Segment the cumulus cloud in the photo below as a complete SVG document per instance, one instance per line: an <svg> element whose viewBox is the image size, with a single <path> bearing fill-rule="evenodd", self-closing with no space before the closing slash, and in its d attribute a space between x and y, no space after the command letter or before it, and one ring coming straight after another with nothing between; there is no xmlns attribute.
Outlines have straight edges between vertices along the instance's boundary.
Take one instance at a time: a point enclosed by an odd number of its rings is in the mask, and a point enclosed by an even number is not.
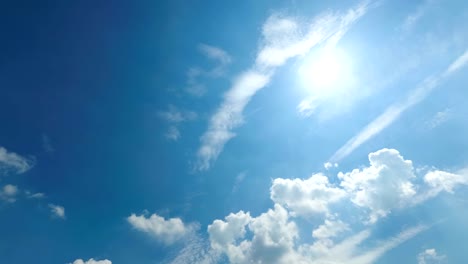
<svg viewBox="0 0 468 264"><path fill-rule="evenodd" d="M51 211L52 215L61 219L65 219L65 208L63 206L52 204L50 204L48 205Z"/></svg>
<svg viewBox="0 0 468 264"><path fill-rule="evenodd" d="M23 157L15 153L7 151L4 147L0 147L0 173L5 173L9 171L13 171L15 173L20 174L25 172L32 168L34 164L34 160L32 159Z"/></svg>
<svg viewBox="0 0 468 264"><path fill-rule="evenodd" d="M208 228L209 237L213 249L227 256L229 263L295 263L308 264L341 263L369 264L374 262L386 252L418 234L427 228L423 226L418 226L404 230L399 234L381 242L376 246L364 250L359 246L371 236L370 230L365 230L344 239L336 244L330 238L348 229L347 225L340 221L330 222L317 228L314 236L317 240L312 244L300 244L298 228L295 222L289 218L288 210L277 204L273 208L255 218L241 211L236 214L231 214L223 220L215 220ZM339 227L332 227L333 223L338 223Z"/></svg>
<svg viewBox="0 0 468 264"><path fill-rule="evenodd" d="M329 238L334 237L343 232L349 230L349 226L345 223L340 220L335 221L326 219L324 223L325 224L320 225L317 229L313 230L312 235L314 238L321 239Z"/></svg>
<svg viewBox="0 0 468 264"><path fill-rule="evenodd" d="M85 261L82 259L78 259L71 263L69 264L112 264L112 262L111 261L106 259L104 260L95 260L92 258L87 261Z"/></svg>
<svg viewBox="0 0 468 264"><path fill-rule="evenodd" d="M457 173L452 173L435 169L431 169L424 175L420 175L416 171L411 160L405 160L396 149L382 149L369 154L370 166L344 173L340 172L337 177L341 180L340 185L350 196L353 203L358 206L369 209L370 213L369 218L370 223L377 221L379 218L387 216L392 210L399 209L406 207L414 206L436 196L442 191L453 193L454 188L460 185L468 185L468 175L462 171ZM424 184L418 183L418 179L422 179Z"/></svg>
<svg viewBox="0 0 468 264"><path fill-rule="evenodd" d="M411 180L415 178L412 162L409 160L404 160L397 150L391 149L384 149L369 154L370 166L362 169L356 169L347 173L340 172L338 176L341 180L340 184L347 192L351 194L351 201L359 206L369 208L371 212L369 221L374 222L380 217L386 216L392 209L404 206L416 193L416 191Z"/></svg>
<svg viewBox="0 0 468 264"><path fill-rule="evenodd" d="M17 187L17 186L9 184L6 185L2 187L4 188L0 189L0 199L7 202L12 203L13 203L16 201L16 197L19 191Z"/></svg>
<svg viewBox="0 0 468 264"><path fill-rule="evenodd" d="M179 218L174 218L166 219L156 214L152 214L149 218L144 215L137 216L136 214L131 214L127 219L131 226L137 230L146 233L151 236L165 244L168 245L174 244L187 236L193 234L196 228L196 224L186 224Z"/></svg>
<svg viewBox="0 0 468 264"><path fill-rule="evenodd" d="M425 80L415 89L410 92L405 98L405 99L388 107L385 111L370 123L363 128L360 132L349 140L340 148L336 151L330 159L330 163L338 162L350 154L361 145L369 140L389 126L401 116L406 110L424 100L434 89L438 87L441 82L448 78L468 63L468 50L451 63L448 68L440 75L434 77L430 77Z"/></svg>
<svg viewBox="0 0 468 264"><path fill-rule="evenodd" d="M276 68L283 65L289 59L306 54L315 46L329 40L336 42L349 28L354 23L367 12L368 4L365 2L343 14L321 14L309 23L303 23L297 18L274 14L267 19L262 28L262 37L260 41L260 47L254 64L235 79L231 87L224 96L223 101L211 118L207 131L201 136L201 145L197 153L197 170L207 170L217 158L228 141L236 135L231 131L243 123L243 112L245 107L254 95L269 83Z"/></svg>
<svg viewBox="0 0 468 264"><path fill-rule="evenodd" d="M337 218L340 213L330 204L350 201L355 204L353 215L364 213L368 217L367 224L374 224L378 219L389 216L392 211L405 209L419 204L437 195L441 192L453 193L459 185L468 185L468 169L452 172L443 171L432 168L428 170L415 168L412 161L404 158L397 150L385 148L369 154L369 165L360 167L347 172L338 173L338 183L332 184L324 174L313 174L309 179L288 179L278 178L273 180L270 190L270 198L274 203L273 207L255 217L250 212L242 211L228 214L224 219L216 219L208 227L209 245L199 236L192 236L193 241L187 244L173 263L216 263L224 257L231 263L289 263L312 264L337 263L366 264L374 263L387 252L429 228L430 225L418 225L404 229L400 233L373 242L371 228L362 229L362 224L356 231L356 225L347 223ZM315 226L310 237L314 240L308 243L309 237L300 237L300 219L311 223L320 216L324 219L323 223ZM181 231L183 225L179 218L176 225ZM170 221L159 218L158 222L168 223ZM158 236L165 231L156 231ZM171 230L166 226L163 230Z"/></svg>
<svg viewBox="0 0 468 264"><path fill-rule="evenodd" d="M299 179L288 179L278 178L273 181L270 192L272 201L281 205L287 208L291 211L292 215L309 216L316 214L328 213L329 209L328 210L329 205L337 202L344 197L345 197L346 193L344 190L329 183L329 181L327 177L321 174L314 174L308 179L303 180Z"/></svg>
<svg viewBox="0 0 468 264"><path fill-rule="evenodd" d="M418 254L417 261L418 259L418 264L427 264L446 263L445 260L446 260L446 256L442 255L438 255L436 249L432 248L431 249L427 249L422 252Z"/></svg>

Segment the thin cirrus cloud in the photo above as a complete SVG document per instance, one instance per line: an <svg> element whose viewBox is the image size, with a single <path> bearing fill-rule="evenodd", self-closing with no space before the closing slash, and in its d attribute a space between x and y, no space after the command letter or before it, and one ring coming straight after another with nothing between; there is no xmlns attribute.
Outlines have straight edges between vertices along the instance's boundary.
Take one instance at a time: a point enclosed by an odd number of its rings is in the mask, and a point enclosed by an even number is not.
<svg viewBox="0 0 468 264"><path fill-rule="evenodd" d="M164 135L167 140L177 141L181 137L181 133L179 127L182 123L191 121L196 120L198 116L196 112L184 110L182 110L177 107L173 105L169 105L167 110L164 111L160 111L156 114L170 125L169 127Z"/></svg>
<svg viewBox="0 0 468 264"><path fill-rule="evenodd" d="M202 80L206 78L217 78L221 77L225 74L227 66L231 63L232 59L230 55L224 50L218 47L213 46L202 43L198 45L199 52L209 59L215 61L216 65L212 68L208 70L203 69L199 67L191 67L187 72L187 87L185 88L186 92L194 96L201 97L206 93L206 87Z"/></svg>
<svg viewBox="0 0 468 264"><path fill-rule="evenodd" d="M273 14L267 19L262 28L262 37L260 41L260 48L254 64L235 79L230 89L225 93L223 101L211 118L207 129L201 138L201 144L197 153L196 170L207 170L217 158L228 141L236 135L232 130L243 124L243 112L245 107L254 95L269 83L274 73L275 69L283 65L289 59L305 54L314 47L326 41L336 42L348 29L366 13L369 7L369 1L366 1L342 14L330 13L319 14L311 23L301 23L298 18Z"/></svg>
<svg viewBox="0 0 468 264"><path fill-rule="evenodd" d="M347 156L360 146L389 126L401 116L406 110L422 101L443 81L459 70L468 63L468 50L460 56L441 74L437 76L428 78L421 83L416 89L412 90L405 100L394 104L390 106L380 115L365 127L356 135L349 140L340 148L336 151L330 159L329 162L334 163L338 162Z"/></svg>
<svg viewBox="0 0 468 264"><path fill-rule="evenodd" d="M34 165L34 160L29 158L26 158L17 154L16 153L7 151L8 150L0 146L0 174L5 172L12 171L15 173L20 174L25 172L32 168Z"/></svg>

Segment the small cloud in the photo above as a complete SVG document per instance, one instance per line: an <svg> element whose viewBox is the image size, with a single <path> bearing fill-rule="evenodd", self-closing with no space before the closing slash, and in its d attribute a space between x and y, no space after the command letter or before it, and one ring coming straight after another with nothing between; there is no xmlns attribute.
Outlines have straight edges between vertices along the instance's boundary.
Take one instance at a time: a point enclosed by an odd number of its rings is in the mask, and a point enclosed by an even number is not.
<svg viewBox="0 0 468 264"><path fill-rule="evenodd" d="M167 111L160 111L158 112L158 116L163 119L170 123L178 123L195 120L197 118L197 114L193 111L189 111L181 110L176 107L170 104Z"/></svg>
<svg viewBox="0 0 468 264"><path fill-rule="evenodd" d="M345 223L339 220L335 221L329 220L325 220L324 224L319 226L317 229L313 230L312 235L314 238L321 239L326 239L334 237L341 233L345 231L350 230L348 225Z"/></svg>
<svg viewBox="0 0 468 264"><path fill-rule="evenodd" d="M19 191L17 187L17 186L9 184L8 184L4 186L3 187L0 191L0 199L4 201L9 203L13 203L16 201L16 197Z"/></svg>
<svg viewBox="0 0 468 264"><path fill-rule="evenodd" d="M0 147L0 174L5 172L12 171L18 174L24 173L30 169L34 166L34 159L30 158L26 158L19 155L15 153L7 151L4 147Z"/></svg>
<svg viewBox="0 0 468 264"><path fill-rule="evenodd" d="M332 168L336 168L338 167L338 163L335 163L327 162L323 164L324 168L327 170L331 169Z"/></svg>
<svg viewBox="0 0 468 264"><path fill-rule="evenodd" d="M417 258L418 260L418 264L428 264L445 263L446 257L445 255L437 255L439 254L435 251L437 250L433 248L431 249L427 249L420 253L419 254Z"/></svg>
<svg viewBox="0 0 468 264"><path fill-rule="evenodd" d="M51 143L51 141L49 137L45 134L42 134L42 145L45 152L50 153L54 152L55 150Z"/></svg>
<svg viewBox="0 0 468 264"><path fill-rule="evenodd" d="M59 218L64 219L65 219L65 210L63 206L56 205L52 204L49 204L49 207L51 210L52 215Z"/></svg>
<svg viewBox="0 0 468 264"><path fill-rule="evenodd" d="M175 126L170 126L168 130L165 135L166 138L170 140L176 141L181 137L179 129Z"/></svg>
<svg viewBox="0 0 468 264"><path fill-rule="evenodd" d="M180 241L185 238L189 235L193 234L197 226L194 224L186 224L179 218L174 218L166 219L156 214L152 214L152 215L148 217L144 215L137 216L135 213L126 218L127 220L132 227L151 236L165 244L170 245Z"/></svg>
<svg viewBox="0 0 468 264"><path fill-rule="evenodd" d="M34 193L34 194L29 191L25 191L25 194L27 198L34 199L40 199L45 198L45 194L43 193Z"/></svg>
<svg viewBox="0 0 468 264"><path fill-rule="evenodd" d="M208 70L202 69L198 67L191 67L187 72L187 83L186 92L194 96L201 97L206 93L206 87L200 79L207 78L217 78L221 77L225 74L226 68L231 62L232 60L231 56L225 51L221 48L205 44L199 44L198 49L202 54L208 58L217 62L217 65L212 68Z"/></svg>
<svg viewBox="0 0 468 264"><path fill-rule="evenodd" d="M158 116L166 121L171 125L165 134L165 136L168 140L177 141L181 135L180 131L178 127L181 123L196 120L198 117L197 113L192 111L182 110L172 105L169 105L168 110L164 111L159 111Z"/></svg>
<svg viewBox="0 0 468 264"><path fill-rule="evenodd" d="M239 187L239 186L245 178L247 175L247 173L245 171L240 173L236 176L235 182L232 189L232 193L237 192L237 191Z"/></svg>
<svg viewBox="0 0 468 264"><path fill-rule="evenodd" d="M427 122L427 126L431 129L433 129L439 126L447 121L451 118L452 114L452 113L451 109L448 108L444 110L436 113L432 118L432 119Z"/></svg>
<svg viewBox="0 0 468 264"><path fill-rule="evenodd" d="M106 259L104 260L95 260L92 258L87 261L81 260L83 259L78 259L73 262L68 264L112 264L112 262L111 261Z"/></svg>

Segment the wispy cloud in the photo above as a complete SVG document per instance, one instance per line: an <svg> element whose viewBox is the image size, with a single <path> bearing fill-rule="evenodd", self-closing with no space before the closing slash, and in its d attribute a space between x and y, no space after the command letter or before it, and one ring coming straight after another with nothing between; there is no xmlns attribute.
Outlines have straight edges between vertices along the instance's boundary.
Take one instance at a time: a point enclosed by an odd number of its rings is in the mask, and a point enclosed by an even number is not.
<svg viewBox="0 0 468 264"><path fill-rule="evenodd" d="M0 174L5 173L9 171L12 171L19 174L26 172L34 166L34 159L30 158L26 158L15 153L7 151L4 147L0 147Z"/></svg>
<svg viewBox="0 0 468 264"><path fill-rule="evenodd" d="M179 130L178 126L182 123L196 120L198 116L196 112L184 110L182 110L172 105L169 105L167 110L158 112L158 116L165 121L170 124L170 125L167 131L164 135L168 140L177 141L181 136L180 130Z"/></svg>
<svg viewBox="0 0 468 264"><path fill-rule="evenodd" d="M407 16L403 23L402 28L403 30L407 32L411 30L414 26L424 15L427 11L427 10L434 2L434 0L425 0L422 4L417 7L415 11Z"/></svg>
<svg viewBox="0 0 468 264"><path fill-rule="evenodd" d="M53 216L61 219L65 219L65 208L63 206L52 204L50 204L48 205L50 209Z"/></svg>
<svg viewBox="0 0 468 264"><path fill-rule="evenodd" d="M19 192L18 187L14 185L8 184L4 186L2 187L4 188L0 189L0 200L2 200L9 203L14 203Z"/></svg>
<svg viewBox="0 0 468 264"><path fill-rule="evenodd" d="M427 123L427 125L429 129L433 129L448 121L451 117L452 115L452 111L450 108L446 108L445 110L437 112Z"/></svg>
<svg viewBox="0 0 468 264"><path fill-rule="evenodd" d="M427 249L420 253L417 258L418 262L418 264L434 264L439 263L439 264L443 263L444 260L446 260L446 256L444 255L439 255L436 250L437 249L432 248L431 249Z"/></svg>
<svg viewBox="0 0 468 264"><path fill-rule="evenodd" d="M201 138L201 145L197 153L197 161L196 170L207 170L223 150L225 144L236 134L232 131L243 123L243 112L245 107L254 95L268 84L276 69L284 64L289 59L306 54L314 47L328 40L335 42L361 17L367 12L369 5L367 0L343 14L329 13L319 15L310 23L301 23L298 18L274 14L267 19L262 28L262 37L260 41L260 48L257 54L255 63L235 79L233 84L224 96L224 100L211 118L208 128Z"/></svg>
<svg viewBox="0 0 468 264"><path fill-rule="evenodd" d="M217 78L222 77L225 73L227 66L231 63L232 59L230 55L225 51L221 48L205 44L198 44L198 50L205 56L209 59L214 60L217 64L212 68L207 70L199 67L191 67L187 72L187 83L186 92L194 96L203 96L206 92L206 87L204 83L199 79L208 78Z"/></svg>
<svg viewBox="0 0 468 264"><path fill-rule="evenodd" d="M441 74L437 76L428 78L419 85L416 89L412 90L406 98L402 101L394 104L389 107L380 115L365 127L356 135L345 143L341 148L336 151L329 161L333 163L338 162L347 156L362 144L381 132L383 130L390 125L401 116L401 114L411 107L417 104L427 97L440 83L467 64L468 60L468 50L464 54L459 57Z"/></svg>
<svg viewBox="0 0 468 264"><path fill-rule="evenodd" d="M50 138L46 134L42 134L42 138L41 136L42 141L42 145L45 152L51 153L55 151L55 150L51 142Z"/></svg>

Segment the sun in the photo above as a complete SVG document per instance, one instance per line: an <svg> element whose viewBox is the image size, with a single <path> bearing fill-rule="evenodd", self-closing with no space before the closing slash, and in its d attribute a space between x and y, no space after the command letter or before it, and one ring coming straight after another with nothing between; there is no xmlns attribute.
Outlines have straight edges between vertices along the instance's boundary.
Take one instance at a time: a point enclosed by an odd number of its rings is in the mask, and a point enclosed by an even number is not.
<svg viewBox="0 0 468 264"><path fill-rule="evenodd" d="M343 51L336 49L325 49L318 52L306 56L303 61L298 70L299 77L302 85L310 92L310 91L317 95L332 93L339 89L340 85L348 71L348 60Z"/></svg>

